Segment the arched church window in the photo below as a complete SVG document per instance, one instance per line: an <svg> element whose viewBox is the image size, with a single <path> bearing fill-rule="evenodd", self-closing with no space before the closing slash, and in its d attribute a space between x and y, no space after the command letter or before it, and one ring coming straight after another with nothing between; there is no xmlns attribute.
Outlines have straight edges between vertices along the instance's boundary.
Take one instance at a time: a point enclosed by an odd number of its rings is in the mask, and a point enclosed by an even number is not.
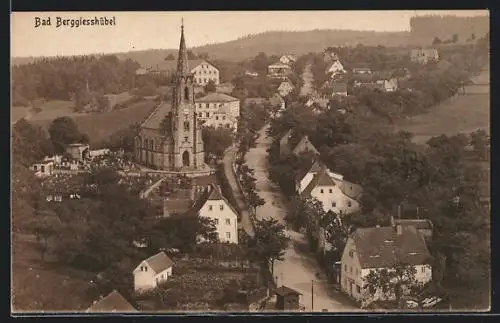
<svg viewBox="0 0 500 323"><path fill-rule="evenodd" d="M184 99L187 100L189 99L189 91L188 87L185 87L184 92Z"/></svg>
<svg viewBox="0 0 500 323"><path fill-rule="evenodd" d="M185 131L189 131L189 125L190 127L189 122L190 121L184 121L184 129Z"/></svg>

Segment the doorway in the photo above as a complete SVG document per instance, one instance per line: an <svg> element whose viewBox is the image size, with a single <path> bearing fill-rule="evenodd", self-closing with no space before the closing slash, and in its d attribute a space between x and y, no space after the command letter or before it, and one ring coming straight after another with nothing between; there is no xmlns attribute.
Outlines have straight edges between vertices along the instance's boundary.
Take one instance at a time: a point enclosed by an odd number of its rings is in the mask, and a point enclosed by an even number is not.
<svg viewBox="0 0 500 323"><path fill-rule="evenodd" d="M183 166L190 166L190 159L189 152L187 151L185 151L182 156Z"/></svg>

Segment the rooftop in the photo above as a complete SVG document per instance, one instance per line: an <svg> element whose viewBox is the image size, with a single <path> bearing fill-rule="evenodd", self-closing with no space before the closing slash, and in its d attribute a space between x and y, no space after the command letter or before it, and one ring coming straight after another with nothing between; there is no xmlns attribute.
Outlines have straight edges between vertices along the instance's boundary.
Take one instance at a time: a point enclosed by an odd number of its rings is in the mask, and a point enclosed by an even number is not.
<svg viewBox="0 0 500 323"><path fill-rule="evenodd" d="M275 289L275 293L278 295L282 296L286 296L292 294L301 295L303 294L291 288L285 286L281 286L281 287Z"/></svg>
<svg viewBox="0 0 500 323"><path fill-rule="evenodd" d="M158 107L154 109L141 125L141 127L145 128L154 129L159 129L161 124L164 119L171 111L171 105L166 103L167 102L162 102Z"/></svg>
<svg viewBox="0 0 500 323"><path fill-rule="evenodd" d="M203 97L199 98L195 100L197 103L202 102L233 102L241 100L239 99L223 93L211 93Z"/></svg>
<svg viewBox="0 0 500 323"><path fill-rule="evenodd" d="M411 265L415 265L430 264L431 256L429 252L424 239L414 226L401 226L401 234L398 234L396 228L392 226L384 227L358 228L352 235L358 256L361 268L392 268L399 262Z"/></svg>
<svg viewBox="0 0 500 323"><path fill-rule="evenodd" d="M98 302L94 303L91 307L87 309L87 312L139 312L117 291L115 290L109 294Z"/></svg>
<svg viewBox="0 0 500 323"><path fill-rule="evenodd" d="M152 268L155 273L159 273L169 268L173 265L173 261L162 251L150 257L143 261L145 262Z"/></svg>
<svg viewBox="0 0 500 323"><path fill-rule="evenodd" d="M190 215L198 215L199 212L208 200L221 200L225 201L227 205L231 208L235 215L239 214L229 202L223 195L218 185L212 184L211 183L210 188L206 188L193 205L193 207L185 214Z"/></svg>

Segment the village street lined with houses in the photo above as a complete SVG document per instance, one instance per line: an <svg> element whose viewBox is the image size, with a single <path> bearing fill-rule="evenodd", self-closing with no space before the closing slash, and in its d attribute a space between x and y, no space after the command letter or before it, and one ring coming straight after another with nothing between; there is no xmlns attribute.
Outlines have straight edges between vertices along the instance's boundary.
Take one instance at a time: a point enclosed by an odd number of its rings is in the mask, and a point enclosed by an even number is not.
<svg viewBox="0 0 500 323"><path fill-rule="evenodd" d="M276 36L275 45L266 48L267 40L239 58L240 48L261 36L255 34L238 39L229 60L232 42L195 47L196 24L175 23L177 49L97 55L65 56L39 59L12 67L12 260L12 310L16 312L72 311L92 313L245 312L386 312L452 310L484 310L490 306L490 236L489 37L488 16L449 16L409 16L410 32L393 33L333 30L289 32ZM432 36L426 27L441 25Z"/></svg>

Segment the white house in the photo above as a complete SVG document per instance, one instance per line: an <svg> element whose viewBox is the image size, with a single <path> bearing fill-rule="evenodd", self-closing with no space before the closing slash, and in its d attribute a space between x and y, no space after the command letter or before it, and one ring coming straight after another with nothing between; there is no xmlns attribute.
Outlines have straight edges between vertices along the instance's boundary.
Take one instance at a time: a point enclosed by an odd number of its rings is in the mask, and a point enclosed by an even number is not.
<svg viewBox="0 0 500 323"><path fill-rule="evenodd" d="M205 118L203 119L204 121L203 125L207 127L212 127L217 128L221 127L231 129L236 132L237 130L238 120L228 113L222 108L220 108L220 109L212 113L210 117L209 118Z"/></svg>
<svg viewBox="0 0 500 323"><path fill-rule="evenodd" d="M39 162L32 165L31 168L35 173L36 177L45 177L50 176L53 174L54 168L54 161L50 160L46 160Z"/></svg>
<svg viewBox="0 0 500 323"><path fill-rule="evenodd" d="M341 290L354 299L365 305L376 300L395 300L394 293L383 294L380 290L373 295L369 294L366 284L366 278L370 271L384 268L390 270L398 264L404 263L415 267L416 271L415 277L417 281L425 284L432 279L431 257L424 238L414 226L397 225L384 227L358 228L348 239L341 260Z"/></svg>
<svg viewBox="0 0 500 323"><path fill-rule="evenodd" d="M215 185L210 185L196 201L188 214L209 218L215 221L217 233L220 241L230 243L238 244L238 214L228 201L222 194L219 187Z"/></svg>
<svg viewBox="0 0 500 323"><path fill-rule="evenodd" d="M205 60L201 60L197 65L192 65L191 73L193 73L196 84L204 86L204 85L208 84L209 81L213 81L217 86L220 82L219 70L212 64Z"/></svg>
<svg viewBox="0 0 500 323"><path fill-rule="evenodd" d="M231 96L223 93L211 93L203 97L195 99L196 112L199 120L208 120L216 113L221 114L219 113L223 112L227 113L227 116L237 120L240 116L240 99Z"/></svg>
<svg viewBox="0 0 500 323"><path fill-rule="evenodd" d="M133 271L134 281L134 289L136 293L141 293L156 288L161 283L167 281L172 274L173 262L163 251L142 261Z"/></svg>
<svg viewBox="0 0 500 323"><path fill-rule="evenodd" d="M337 61L332 62L328 68L327 69L326 73L331 75L332 78L337 75L340 74L346 73L346 72L343 66L339 60L335 60Z"/></svg>
<svg viewBox="0 0 500 323"><path fill-rule="evenodd" d="M280 78L285 77L291 73L292 71L289 65L281 63L282 62L278 62L268 66L268 76L271 77L278 77Z"/></svg>
<svg viewBox="0 0 500 323"><path fill-rule="evenodd" d="M288 94L294 90L294 87L292 83L288 81L283 81L278 88L278 90L279 94L283 97L287 96Z"/></svg>
<svg viewBox="0 0 500 323"><path fill-rule="evenodd" d="M325 165L315 161L311 168L304 173L298 175L296 179L297 190L301 197L311 197L316 199L322 203L325 213L330 211L336 214L342 213L347 214L360 210L360 198L363 191L362 187L344 180L342 175L331 172Z"/></svg>
<svg viewBox="0 0 500 323"><path fill-rule="evenodd" d="M296 58L292 55L285 55L281 56L279 61L283 64L285 64L289 65L295 62L296 60Z"/></svg>

